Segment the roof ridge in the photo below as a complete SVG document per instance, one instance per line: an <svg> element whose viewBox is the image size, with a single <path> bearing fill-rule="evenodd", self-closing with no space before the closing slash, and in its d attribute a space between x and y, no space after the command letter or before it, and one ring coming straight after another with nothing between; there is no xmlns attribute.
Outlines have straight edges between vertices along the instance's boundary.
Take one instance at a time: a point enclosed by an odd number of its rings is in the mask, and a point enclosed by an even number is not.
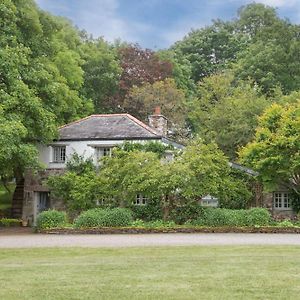
<svg viewBox="0 0 300 300"><path fill-rule="evenodd" d="M93 114L75 121L68 123L59 127L59 129L60 129L76 124L80 122L88 119L94 117L106 117L121 116L125 116L129 118L130 120L134 122L138 125L142 127L151 133L157 136L161 136L158 132L143 122L139 120L135 117L130 114L126 113L118 113L114 114Z"/></svg>
<svg viewBox="0 0 300 300"><path fill-rule="evenodd" d="M90 115L90 116L85 117L71 122L63 125L58 127L60 128L59 129L65 128L66 127L80 122L84 120L86 120L92 117L94 115Z"/></svg>
<svg viewBox="0 0 300 300"><path fill-rule="evenodd" d="M99 117L116 116L125 116L128 114L124 113L119 113L121 114L93 114L82 118L71 122L63 125L58 127L60 128L58 129L61 129L68 126L75 124L88 119L94 117Z"/></svg>

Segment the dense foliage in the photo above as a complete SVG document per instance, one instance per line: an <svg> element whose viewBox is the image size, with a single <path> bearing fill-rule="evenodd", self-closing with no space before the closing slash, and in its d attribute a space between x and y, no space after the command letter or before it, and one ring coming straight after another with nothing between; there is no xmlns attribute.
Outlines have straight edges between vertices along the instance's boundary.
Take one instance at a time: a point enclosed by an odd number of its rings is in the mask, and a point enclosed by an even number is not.
<svg viewBox="0 0 300 300"><path fill-rule="evenodd" d="M107 157L102 160L98 171L92 166L90 161L76 156L69 162L67 170L63 175L50 177L48 183L54 195L64 200L69 211L78 212L101 205L112 207L124 206L131 207L139 193L153 202L146 210L150 210L157 215L162 215L164 219L168 219L171 211L177 206L181 206L191 202L195 203L204 196L210 194L219 197L220 207L237 208L244 208L251 196L245 181L234 174L230 167L227 159L215 144L203 144L200 139L187 146L182 153L178 153L172 161L167 161L160 155L159 148L154 147L155 143L144 144L136 149L137 145L124 144L124 149L120 148L114 150L111 157ZM136 210L136 214L141 218L144 212Z"/></svg>
<svg viewBox="0 0 300 300"><path fill-rule="evenodd" d="M263 208L255 208L248 210L235 210L215 208L207 208L203 209L199 217L195 220L190 223L196 225L212 227L233 226L231 227L238 226L265 226L269 224L271 220L271 216L268 210Z"/></svg>
<svg viewBox="0 0 300 300"><path fill-rule="evenodd" d="M75 219L74 224L75 228L102 227L121 227L130 225L132 221L132 214L130 210L123 208L104 209L100 208L96 208L94 209L88 210L82 213Z"/></svg>
<svg viewBox="0 0 300 300"><path fill-rule="evenodd" d="M300 99L294 103L284 105L274 104L266 110L259 120L259 125L256 131L255 140L243 148L240 152L241 161L253 167L259 171L261 179L267 187L272 188L282 185L291 190L299 197L300 193L300 140L299 136L300 130Z"/></svg>
<svg viewBox="0 0 300 300"><path fill-rule="evenodd" d="M64 226L65 224L66 226L67 220L66 213L61 211L51 210L47 210L49 211L44 211L39 214L37 218L36 226L39 230L40 229L59 228Z"/></svg>

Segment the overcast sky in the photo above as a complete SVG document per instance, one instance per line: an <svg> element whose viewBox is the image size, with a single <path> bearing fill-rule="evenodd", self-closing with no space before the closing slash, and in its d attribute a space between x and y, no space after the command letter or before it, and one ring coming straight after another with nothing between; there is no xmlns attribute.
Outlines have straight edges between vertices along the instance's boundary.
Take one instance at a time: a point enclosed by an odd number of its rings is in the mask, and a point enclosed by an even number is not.
<svg viewBox="0 0 300 300"><path fill-rule="evenodd" d="M54 14L64 16L72 20L80 29L84 29L95 37L103 36L105 40L112 41L119 38L128 42L139 43L142 47L146 47L156 49L166 48L189 32L191 28L199 28L211 24L211 20L219 18L224 20L228 20L236 17L237 9L241 6L254 1L251 0L35 0L42 9L49 11ZM300 23L300 0L259 0L258 2L276 7L281 17L286 17L295 23Z"/></svg>

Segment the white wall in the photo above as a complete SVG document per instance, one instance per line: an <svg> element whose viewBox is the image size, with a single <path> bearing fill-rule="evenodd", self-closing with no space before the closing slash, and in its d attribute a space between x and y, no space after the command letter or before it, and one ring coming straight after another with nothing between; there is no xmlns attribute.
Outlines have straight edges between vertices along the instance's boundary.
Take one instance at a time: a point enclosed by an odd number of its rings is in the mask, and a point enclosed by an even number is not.
<svg viewBox="0 0 300 300"><path fill-rule="evenodd" d="M66 161L75 153L84 156L84 158L88 158L92 157L96 164L96 158L95 147L111 147L122 144L125 141L121 140L114 140L98 141L92 140L94 141L64 141L66 142L60 141L54 142L49 145L38 145L37 147L39 151L39 159L42 164L47 168L64 168L67 163L57 163L53 162L53 150L52 146L59 145L66 146ZM142 143L147 141L144 140L137 140L133 142L138 142Z"/></svg>

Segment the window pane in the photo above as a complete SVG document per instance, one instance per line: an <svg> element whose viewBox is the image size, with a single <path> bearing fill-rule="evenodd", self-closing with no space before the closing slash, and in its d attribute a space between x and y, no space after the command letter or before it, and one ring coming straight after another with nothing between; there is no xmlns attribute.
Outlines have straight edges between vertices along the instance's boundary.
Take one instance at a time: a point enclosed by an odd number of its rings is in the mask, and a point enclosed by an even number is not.
<svg viewBox="0 0 300 300"><path fill-rule="evenodd" d="M65 162L66 154L66 147L64 146L54 146L53 149L53 161L56 162Z"/></svg>

